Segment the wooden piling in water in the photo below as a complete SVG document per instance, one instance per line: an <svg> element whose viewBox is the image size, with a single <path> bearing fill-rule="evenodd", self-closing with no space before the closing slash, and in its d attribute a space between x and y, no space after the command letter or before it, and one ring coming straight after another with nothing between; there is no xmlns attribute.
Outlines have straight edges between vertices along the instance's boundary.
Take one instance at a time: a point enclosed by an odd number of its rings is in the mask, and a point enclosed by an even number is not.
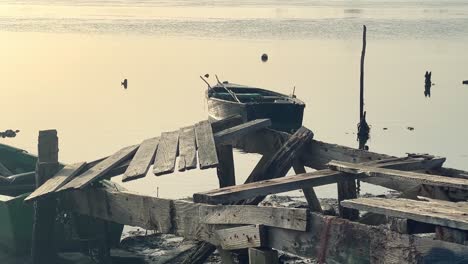
<svg viewBox="0 0 468 264"><path fill-rule="evenodd" d="M34 206L34 216L32 240L32 252L31 252L33 264L55 263L56 251L54 236L54 227L56 215L56 200L55 196L50 196L45 198L35 201ZM43 184L55 174L59 171L58 154L58 139L56 130L39 131L38 146L38 161L36 167L36 186L37 188Z"/></svg>

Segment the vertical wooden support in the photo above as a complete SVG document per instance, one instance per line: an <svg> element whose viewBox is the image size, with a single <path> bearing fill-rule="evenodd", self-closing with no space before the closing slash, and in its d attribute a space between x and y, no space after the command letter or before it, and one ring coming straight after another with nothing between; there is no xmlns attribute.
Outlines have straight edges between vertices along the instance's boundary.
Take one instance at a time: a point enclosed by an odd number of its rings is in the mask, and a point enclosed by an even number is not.
<svg viewBox="0 0 468 264"><path fill-rule="evenodd" d="M364 115L364 67L366 48L366 27L364 24L363 29L363 44L361 56L360 67L360 115L359 119L360 121L363 119Z"/></svg>
<svg viewBox="0 0 468 264"><path fill-rule="evenodd" d="M54 242L54 226L56 215L56 198L52 196L40 199L34 202L34 216L32 240L32 264L55 263L56 261L56 248ZM36 187L39 187L55 174L59 171L58 154L58 145L57 130L46 130L39 132L38 145L38 160L36 166Z"/></svg>
<svg viewBox="0 0 468 264"><path fill-rule="evenodd" d="M309 207L310 210L316 212L323 212L319 201L313 188L314 187L303 188L303 193L308 203ZM306 173L305 167L297 160L296 159L293 163L293 168L296 174L301 174Z"/></svg>
<svg viewBox="0 0 468 264"><path fill-rule="evenodd" d="M357 198L356 183L354 178L345 179L347 178L338 181L337 185L338 189L339 212L340 217L351 220L357 220L359 217L359 211L355 209L345 208L340 205L341 201L348 199L353 199Z"/></svg>
<svg viewBox="0 0 468 264"><path fill-rule="evenodd" d="M279 262L278 257L278 253L276 250L268 249L253 248L249 248L249 264L278 264Z"/></svg>
<svg viewBox="0 0 468 264"><path fill-rule="evenodd" d="M217 174L219 181L219 185L221 188L224 187L236 185L235 178L235 170L233 156L233 147L230 145L218 145L217 148L219 163L217 169Z"/></svg>

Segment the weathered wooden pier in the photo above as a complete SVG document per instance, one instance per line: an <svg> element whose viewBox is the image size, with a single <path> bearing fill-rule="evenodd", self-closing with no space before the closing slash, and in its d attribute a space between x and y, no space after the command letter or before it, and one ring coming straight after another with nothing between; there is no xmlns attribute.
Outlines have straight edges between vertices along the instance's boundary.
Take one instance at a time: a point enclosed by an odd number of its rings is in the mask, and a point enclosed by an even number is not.
<svg viewBox="0 0 468 264"><path fill-rule="evenodd" d="M215 122L203 121L176 131L163 133L158 137L145 140L140 144L124 148L104 159L67 165L60 165L57 160L58 140L55 131L41 131L39 139L38 187L25 201L36 203L35 239L33 253L35 263L53 263L53 252L43 244L45 232L54 221L54 203L58 200L70 211L104 220L102 232L105 236L107 221L178 235L188 239L200 241L200 246L186 259L186 263L202 263L215 249L219 250L223 263L233 263L236 256L241 263L278 263L277 250L298 256L314 258L321 263L468 263L468 172L442 167L445 158L424 154L395 157L317 141L309 129L302 127L292 135L269 129L270 120L255 120L243 124L238 116ZM159 198L141 195L112 186L100 184L101 180L122 174L124 182L163 174L200 168L216 168L220 188L193 194L193 202ZM257 206L267 195L301 189L309 205L308 209ZM244 184L237 184L234 172L233 148L263 156ZM324 215L313 187L337 183L339 205L339 216ZM398 198L358 198L356 191L356 179L395 190L401 194ZM102 260L106 263L106 245L103 245ZM285 176L292 167L297 175ZM306 173L305 166L317 170Z"/></svg>

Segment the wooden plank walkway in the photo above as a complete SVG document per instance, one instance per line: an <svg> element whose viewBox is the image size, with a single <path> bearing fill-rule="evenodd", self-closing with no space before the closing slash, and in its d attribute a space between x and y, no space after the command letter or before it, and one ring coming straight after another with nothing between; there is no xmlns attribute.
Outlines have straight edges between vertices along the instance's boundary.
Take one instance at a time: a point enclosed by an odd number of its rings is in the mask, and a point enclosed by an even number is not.
<svg viewBox="0 0 468 264"><path fill-rule="evenodd" d="M95 166L86 171L82 174L74 178L69 182L62 187L56 191L61 191L69 189L76 189L83 188L87 186L93 182L98 180L102 178L107 172L118 165L123 161L132 155L136 152L139 146L137 145L133 145L122 149L117 152L104 160L100 162Z"/></svg>
<svg viewBox="0 0 468 264"><path fill-rule="evenodd" d="M195 130L198 153L200 168L201 169L213 168L217 166L219 162L218 160L215 143L214 136L213 136L211 124L207 121L201 121L195 125Z"/></svg>
<svg viewBox="0 0 468 264"><path fill-rule="evenodd" d="M179 130L175 131L169 132L162 132L158 148L156 155L154 164L153 169L154 174L157 176L174 172L178 148L179 134Z"/></svg>
<svg viewBox="0 0 468 264"><path fill-rule="evenodd" d="M401 181L403 185L407 182L419 184L423 184L433 186L447 187L462 190L468 190L468 180L466 179L454 178L428 174L396 170L381 168L359 164L348 163L346 162L333 161L329 163L329 167L333 170L351 174L364 175L371 177L376 177L396 180L397 181Z"/></svg>
<svg viewBox="0 0 468 264"><path fill-rule="evenodd" d="M189 126L191 127L180 128L179 149L179 163L178 170L183 171L192 169L197 168L197 152L194 126Z"/></svg>
<svg viewBox="0 0 468 264"><path fill-rule="evenodd" d="M148 171L151 164L154 160L155 155L157 150L160 138L158 136L153 138L147 139L142 142L138 150L130 163L123 176L122 181L124 182L140 178L145 177Z"/></svg>
<svg viewBox="0 0 468 264"><path fill-rule="evenodd" d="M464 230L468 230L468 202L451 203L445 202L439 203L434 200L430 201L421 201L405 199L363 198L356 199L342 201L342 206L346 207L400 218L404 218L426 223L449 227Z"/></svg>
<svg viewBox="0 0 468 264"><path fill-rule="evenodd" d="M70 181L79 173L80 173L87 163L86 162L74 163L76 164L67 165L63 168L56 174L52 178L47 181L26 198L25 201L31 201L36 199L42 196L44 196L52 192L54 192L66 184Z"/></svg>

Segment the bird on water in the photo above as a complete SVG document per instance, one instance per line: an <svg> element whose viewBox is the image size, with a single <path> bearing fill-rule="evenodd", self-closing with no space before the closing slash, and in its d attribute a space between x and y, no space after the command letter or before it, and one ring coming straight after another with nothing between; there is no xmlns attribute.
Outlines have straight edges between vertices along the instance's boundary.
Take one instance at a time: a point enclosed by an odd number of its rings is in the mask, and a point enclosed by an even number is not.
<svg viewBox="0 0 468 264"><path fill-rule="evenodd" d="M125 88L123 89L127 89L127 85L128 85L127 79L124 79L122 83L121 81L121 85Z"/></svg>

